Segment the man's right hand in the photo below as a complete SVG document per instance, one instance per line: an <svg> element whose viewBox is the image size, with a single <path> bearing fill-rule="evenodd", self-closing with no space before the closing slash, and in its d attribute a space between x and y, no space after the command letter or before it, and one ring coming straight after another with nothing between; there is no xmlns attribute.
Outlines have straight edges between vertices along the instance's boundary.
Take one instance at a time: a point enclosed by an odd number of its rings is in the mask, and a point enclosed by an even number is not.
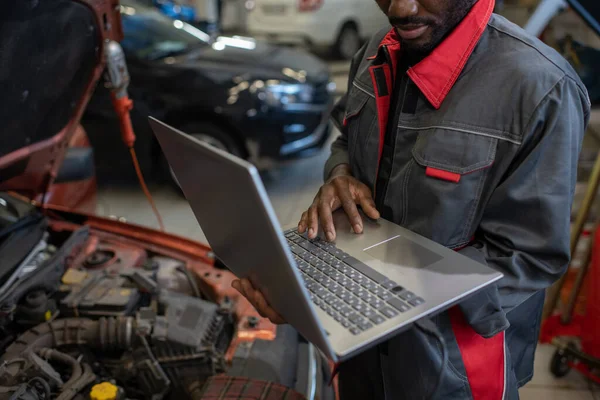
<svg viewBox="0 0 600 400"><path fill-rule="evenodd" d="M327 240L334 241L336 237L335 227L333 221L332 213L338 209L343 208L349 219L355 233L363 233L363 222L356 205L360 205L364 213L372 219L378 219L380 215L376 208L371 191L367 186L352 176L349 165L343 164L333 170L329 179L320 189L308 210L304 212L298 225L298 232L303 233L308 232L309 239L314 239L317 235L318 229L320 224Z"/></svg>

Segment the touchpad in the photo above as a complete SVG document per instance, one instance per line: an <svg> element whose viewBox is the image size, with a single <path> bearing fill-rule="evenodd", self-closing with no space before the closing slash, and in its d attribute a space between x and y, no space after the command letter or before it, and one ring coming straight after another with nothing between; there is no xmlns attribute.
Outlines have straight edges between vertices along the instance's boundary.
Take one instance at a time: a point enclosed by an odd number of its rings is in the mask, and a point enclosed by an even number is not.
<svg viewBox="0 0 600 400"><path fill-rule="evenodd" d="M381 244L378 244L364 251L371 256L387 264L416 268L423 268L441 260L443 257L436 253L402 236L398 236Z"/></svg>

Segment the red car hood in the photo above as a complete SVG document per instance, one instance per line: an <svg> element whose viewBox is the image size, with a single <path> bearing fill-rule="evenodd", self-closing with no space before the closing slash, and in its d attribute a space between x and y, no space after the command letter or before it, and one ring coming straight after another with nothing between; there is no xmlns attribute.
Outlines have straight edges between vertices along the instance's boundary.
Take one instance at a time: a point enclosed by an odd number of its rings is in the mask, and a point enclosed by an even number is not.
<svg viewBox="0 0 600 400"><path fill-rule="evenodd" d="M31 198L46 192L56 176L69 144L78 127L83 112L104 68L103 44L108 40L121 40L122 34L118 0L60 0L53 2L12 2L0 17L0 81L2 85L0 118L3 122L0 132L0 191L17 191Z"/></svg>

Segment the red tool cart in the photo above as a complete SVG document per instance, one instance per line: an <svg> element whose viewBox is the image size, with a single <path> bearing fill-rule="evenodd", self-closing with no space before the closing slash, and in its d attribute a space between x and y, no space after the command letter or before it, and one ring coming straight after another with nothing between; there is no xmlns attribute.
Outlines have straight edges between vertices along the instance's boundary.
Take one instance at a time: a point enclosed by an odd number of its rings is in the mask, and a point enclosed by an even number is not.
<svg viewBox="0 0 600 400"><path fill-rule="evenodd" d="M569 308L570 301L566 303L567 309L560 313L548 317L543 324L540 342L554 344L557 348L551 362L550 369L554 376L559 378L567 375L573 368L595 382L600 383L600 230L596 230L591 248L591 261L588 267L582 266L571 290L570 297L585 295L585 305L577 307L575 303ZM578 312L575 308L582 308L583 313ZM583 271L583 276L579 278Z"/></svg>

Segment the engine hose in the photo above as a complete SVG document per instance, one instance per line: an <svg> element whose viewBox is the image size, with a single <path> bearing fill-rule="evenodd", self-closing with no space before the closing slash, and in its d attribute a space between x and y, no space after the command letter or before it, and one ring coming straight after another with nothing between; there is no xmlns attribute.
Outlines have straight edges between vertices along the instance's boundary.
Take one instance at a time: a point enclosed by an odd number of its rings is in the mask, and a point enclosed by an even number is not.
<svg viewBox="0 0 600 400"><path fill-rule="evenodd" d="M44 397L41 398L44 400L50 400L51 398L51 390L50 386L47 381L39 377L33 377L33 378L29 380L28 384L34 387L38 392L39 394L43 389L43 393Z"/></svg>
<svg viewBox="0 0 600 400"><path fill-rule="evenodd" d="M64 364L68 365L71 369L71 375L68 381L62 386L61 390L63 391L67 390L72 386L82 377L83 371L81 364L74 358L66 354L53 349L47 348L42 348L37 353L43 358Z"/></svg>
<svg viewBox="0 0 600 400"><path fill-rule="evenodd" d="M80 378L76 381L71 384L69 382L63 386L63 390L59 396L57 396L56 400L70 400L77 396L85 387L96 380L96 376L93 372L91 368L88 364L83 364L83 372Z"/></svg>
<svg viewBox="0 0 600 400"><path fill-rule="evenodd" d="M15 386L6 387L4 386L0 386L0 399L27 399L46 400L50 400L52 395L50 385L43 378L37 377L33 377L28 382Z"/></svg>
<svg viewBox="0 0 600 400"><path fill-rule="evenodd" d="M20 336L7 348L0 361L10 360L19 357L24 351L34 351L44 348L54 348L66 345L83 345L104 351L125 350L131 348L134 329L134 319L130 317L122 317L118 318L101 318L97 321L83 318L72 318L60 319L49 322L43 323L27 331Z"/></svg>
<svg viewBox="0 0 600 400"><path fill-rule="evenodd" d="M88 384L93 382L96 378L96 376L88 364L83 364L83 365L74 358L66 354L53 349L44 348L37 351L40 356L50 360L68 365L71 367L71 375L69 379L61 388L61 392L59 396L57 396L57 400L71 400L81 392Z"/></svg>
<svg viewBox="0 0 600 400"><path fill-rule="evenodd" d="M204 394L203 391L204 386L205 382L201 381L194 381L188 385L187 390L190 399L193 400L202 400Z"/></svg>
<svg viewBox="0 0 600 400"><path fill-rule="evenodd" d="M203 298L194 277L191 273L185 266L181 265L177 266L175 269L185 275L186 278L195 297L202 299Z"/></svg>

